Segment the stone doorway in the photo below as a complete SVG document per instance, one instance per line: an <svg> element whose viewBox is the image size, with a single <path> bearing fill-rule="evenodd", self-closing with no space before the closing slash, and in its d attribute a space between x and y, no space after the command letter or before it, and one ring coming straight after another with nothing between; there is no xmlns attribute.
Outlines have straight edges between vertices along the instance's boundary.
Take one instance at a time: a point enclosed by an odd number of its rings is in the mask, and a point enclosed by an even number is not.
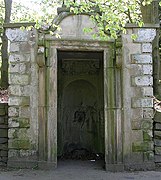
<svg viewBox="0 0 161 180"><path fill-rule="evenodd" d="M58 51L58 114L57 125L58 129L57 134L58 152L57 156L62 158L75 159L81 159L85 160L93 158L103 158L105 153L104 136L104 130L105 132L104 123L105 125L104 116L104 102L103 69L103 52L79 51Z"/></svg>

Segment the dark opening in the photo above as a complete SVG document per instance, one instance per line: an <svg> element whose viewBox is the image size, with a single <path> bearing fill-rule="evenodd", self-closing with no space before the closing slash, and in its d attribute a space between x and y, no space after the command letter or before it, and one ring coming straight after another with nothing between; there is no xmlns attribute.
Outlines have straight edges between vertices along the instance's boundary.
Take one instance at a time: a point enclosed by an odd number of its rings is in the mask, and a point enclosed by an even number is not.
<svg viewBox="0 0 161 180"><path fill-rule="evenodd" d="M57 150L58 158L63 159L70 159L93 160L104 159L104 153L105 149L104 144L104 114L103 79L103 52L67 51L58 51L58 119L57 123L58 127L58 148Z"/></svg>

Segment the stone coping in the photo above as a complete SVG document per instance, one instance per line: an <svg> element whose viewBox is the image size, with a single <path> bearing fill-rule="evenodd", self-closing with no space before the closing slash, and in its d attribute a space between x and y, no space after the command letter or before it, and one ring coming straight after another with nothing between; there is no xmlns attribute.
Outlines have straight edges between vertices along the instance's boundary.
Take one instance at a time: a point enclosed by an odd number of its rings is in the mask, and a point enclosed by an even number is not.
<svg viewBox="0 0 161 180"><path fill-rule="evenodd" d="M25 27L30 26L34 26L35 24L35 22L24 22L20 23L5 23L3 26L3 27L8 28L19 28L23 26Z"/></svg>
<svg viewBox="0 0 161 180"><path fill-rule="evenodd" d="M158 24L146 23L141 27L139 27L137 24L129 23L127 24L126 24L125 28L156 28L160 28L160 24Z"/></svg>
<svg viewBox="0 0 161 180"><path fill-rule="evenodd" d="M33 22L24 22L20 23L5 23L3 26L3 27L8 28L18 28L22 26L26 27L29 26L33 26L37 23ZM141 27L139 27L137 24L129 23L127 24L126 24L125 28L157 28L161 28L160 25L161 24L155 24L149 23L151 24L147 23L145 24ZM70 15L72 14L67 14ZM1 25L0 27L2 27Z"/></svg>

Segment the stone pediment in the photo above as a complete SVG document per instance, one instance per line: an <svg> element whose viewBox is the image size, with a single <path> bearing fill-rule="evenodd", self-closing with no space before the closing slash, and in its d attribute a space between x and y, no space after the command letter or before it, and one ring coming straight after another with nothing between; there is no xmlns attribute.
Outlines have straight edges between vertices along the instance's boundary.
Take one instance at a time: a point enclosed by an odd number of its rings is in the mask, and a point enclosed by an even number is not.
<svg viewBox="0 0 161 180"><path fill-rule="evenodd" d="M61 39L69 39L86 40L93 40L93 34L96 34L98 31L97 25L91 20L89 15L85 14L82 14L76 15L69 13L65 12L61 12L54 20L54 24L58 25L61 27L61 31L56 30L55 29L54 34L58 33L60 35ZM89 33L85 32L84 31L85 28L91 28L93 29L92 32ZM55 39L55 37L49 34L47 34L46 36L47 40L49 38Z"/></svg>

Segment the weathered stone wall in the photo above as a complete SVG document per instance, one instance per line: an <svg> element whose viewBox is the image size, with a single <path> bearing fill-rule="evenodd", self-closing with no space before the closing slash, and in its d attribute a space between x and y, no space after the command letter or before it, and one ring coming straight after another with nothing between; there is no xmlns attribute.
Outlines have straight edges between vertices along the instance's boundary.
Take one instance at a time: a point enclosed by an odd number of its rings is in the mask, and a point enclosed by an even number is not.
<svg viewBox="0 0 161 180"><path fill-rule="evenodd" d="M147 28L139 28L127 27L127 34L123 36L123 60L124 58L123 67L123 94L124 126L124 152L125 164L127 168L136 169L143 169L154 168L154 153L153 130L153 98L152 100L153 92L153 78L152 55L152 42L156 35L156 31L155 28L145 27ZM132 32L137 34L137 39L132 41L131 37Z"/></svg>
<svg viewBox="0 0 161 180"><path fill-rule="evenodd" d="M37 65L35 56L37 46L36 41L36 31L34 30L28 31L22 30L18 27L12 27L10 24L10 28L8 28L6 33L8 38L10 42L9 53L9 87L10 95L8 105L9 105L8 114L9 117L8 122L8 166L20 166L18 167L28 166L26 167L34 166L37 160L38 144L38 80Z"/></svg>

